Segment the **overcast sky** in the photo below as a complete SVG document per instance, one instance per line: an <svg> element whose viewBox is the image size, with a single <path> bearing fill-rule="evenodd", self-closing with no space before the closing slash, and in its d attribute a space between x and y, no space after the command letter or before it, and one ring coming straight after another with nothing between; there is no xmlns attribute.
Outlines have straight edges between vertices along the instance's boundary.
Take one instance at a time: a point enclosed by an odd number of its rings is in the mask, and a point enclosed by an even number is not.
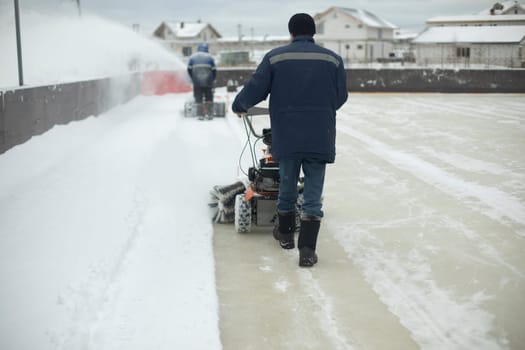
<svg viewBox="0 0 525 350"><path fill-rule="evenodd" d="M306 12L313 15L334 6L364 9L402 28L417 31L424 29L426 19L436 16L473 14L490 7L498 0L304 0L157 0L80 0L83 13L93 13L128 24L137 23L145 29L153 28L165 20L186 21L202 20L211 24L222 36L233 36L238 34L238 25L241 25L243 34L248 35L253 31L254 35L287 35L287 22L290 16L298 12ZM19 0L22 11L34 10L50 12L65 11L71 3L76 3L76 0ZM13 0L0 0L0 11L5 11L13 6Z"/></svg>

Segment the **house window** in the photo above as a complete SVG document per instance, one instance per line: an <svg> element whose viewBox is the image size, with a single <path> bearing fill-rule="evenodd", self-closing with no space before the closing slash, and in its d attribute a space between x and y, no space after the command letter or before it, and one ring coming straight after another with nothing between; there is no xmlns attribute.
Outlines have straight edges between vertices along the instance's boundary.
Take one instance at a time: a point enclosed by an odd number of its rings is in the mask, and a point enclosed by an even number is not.
<svg viewBox="0 0 525 350"><path fill-rule="evenodd" d="M470 58L470 48L468 47L457 47L457 57Z"/></svg>
<svg viewBox="0 0 525 350"><path fill-rule="evenodd" d="M191 56L192 52L192 47L182 47L182 52L183 56Z"/></svg>
<svg viewBox="0 0 525 350"><path fill-rule="evenodd" d="M362 24L358 24L358 28L363 28L363 25Z"/></svg>
<svg viewBox="0 0 525 350"><path fill-rule="evenodd" d="M324 34L324 22L321 22L316 25L316 29L318 34Z"/></svg>
<svg viewBox="0 0 525 350"><path fill-rule="evenodd" d="M378 29L378 39L379 39L381 40L383 36L383 32L382 29Z"/></svg>
<svg viewBox="0 0 525 350"><path fill-rule="evenodd" d="M350 27L349 23L348 25L347 23L345 26L346 29L349 29Z"/></svg>
<svg viewBox="0 0 525 350"><path fill-rule="evenodd" d="M359 45L361 44L357 45L357 49L360 50L364 49L363 48L363 45Z"/></svg>

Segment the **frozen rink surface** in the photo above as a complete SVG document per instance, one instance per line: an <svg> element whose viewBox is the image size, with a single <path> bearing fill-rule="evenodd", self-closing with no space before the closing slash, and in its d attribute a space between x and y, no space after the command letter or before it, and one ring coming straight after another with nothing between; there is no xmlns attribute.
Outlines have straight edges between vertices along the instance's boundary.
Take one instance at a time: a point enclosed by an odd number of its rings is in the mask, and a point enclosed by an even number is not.
<svg viewBox="0 0 525 350"><path fill-rule="evenodd" d="M358 95L344 107L339 119L339 164L332 168L327 188L327 213L334 212L327 219L326 224L382 301L410 332L420 347L442 349L460 348L481 349L504 348L519 349L525 347L525 337L522 326L525 309L525 152L525 97L521 95Z"/></svg>
<svg viewBox="0 0 525 350"><path fill-rule="evenodd" d="M221 305L223 345L232 349L247 343L258 344L249 348L375 349L525 349L523 326L525 308L525 95L429 94L351 94L348 103L338 112L337 162L328 168L324 198L325 215L318 244L319 264L307 271L297 268L297 252L282 251L269 234L257 233L236 237L216 226L216 256L219 299L228 301Z"/></svg>
<svg viewBox="0 0 525 350"><path fill-rule="evenodd" d="M350 94L348 103L338 112L337 161L328 167L324 196L325 214L318 243L319 264L309 270L297 267L297 251L283 251L265 228L238 235L232 225L212 225L207 205L211 186L234 182L244 138L241 121L229 112L226 118L202 121L182 117L181 111L190 94L138 97L99 116L57 127L0 155L0 349L354 349L525 349L525 274L525 95L499 94ZM234 94L218 88L215 99L230 104ZM268 121L260 116L258 127Z"/></svg>

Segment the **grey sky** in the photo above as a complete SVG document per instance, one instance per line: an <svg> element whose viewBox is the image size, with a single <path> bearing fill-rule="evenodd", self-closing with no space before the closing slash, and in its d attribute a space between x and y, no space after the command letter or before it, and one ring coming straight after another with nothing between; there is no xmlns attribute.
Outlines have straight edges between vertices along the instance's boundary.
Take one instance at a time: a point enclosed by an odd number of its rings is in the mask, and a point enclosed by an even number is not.
<svg viewBox="0 0 525 350"><path fill-rule="evenodd" d="M459 15L475 13L492 6L498 0L337 0L310 0L294 1L272 0L108 0L80 0L83 12L96 14L128 24L139 23L145 28L153 28L164 20L175 20L194 21L198 19L210 23L224 36L237 35L239 23L242 27L243 34L250 35L253 27L254 35L270 34L275 35L287 35L287 21L292 14L299 12L306 12L313 15L334 6L357 8L367 10L403 28L418 31L424 28L426 19L436 16L447 15ZM76 0L19 0L22 10L36 9L40 11L53 12L67 8L69 3ZM12 6L13 0L0 0L0 9Z"/></svg>

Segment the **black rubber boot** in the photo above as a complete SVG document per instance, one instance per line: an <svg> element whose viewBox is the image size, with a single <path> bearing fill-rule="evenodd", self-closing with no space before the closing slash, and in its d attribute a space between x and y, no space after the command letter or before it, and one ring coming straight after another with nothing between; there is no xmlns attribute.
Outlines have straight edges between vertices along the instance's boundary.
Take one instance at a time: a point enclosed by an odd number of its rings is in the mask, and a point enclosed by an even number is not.
<svg viewBox="0 0 525 350"><path fill-rule="evenodd" d="M301 224L298 242L299 254L300 252L299 261L299 266L304 267L310 267L317 263L318 259L317 254L315 253L317 238L319 232L320 226L320 218L313 216L307 216L301 220Z"/></svg>
<svg viewBox="0 0 525 350"><path fill-rule="evenodd" d="M278 219L279 223L274 227L273 234L274 238L279 241L280 246L284 249L293 249L295 246L294 236L296 215L295 212L287 212L285 213L278 213Z"/></svg>
<svg viewBox="0 0 525 350"><path fill-rule="evenodd" d="M302 267L311 267L315 264L317 263L318 259L317 255L314 250L309 247L303 247L299 249L299 266Z"/></svg>

